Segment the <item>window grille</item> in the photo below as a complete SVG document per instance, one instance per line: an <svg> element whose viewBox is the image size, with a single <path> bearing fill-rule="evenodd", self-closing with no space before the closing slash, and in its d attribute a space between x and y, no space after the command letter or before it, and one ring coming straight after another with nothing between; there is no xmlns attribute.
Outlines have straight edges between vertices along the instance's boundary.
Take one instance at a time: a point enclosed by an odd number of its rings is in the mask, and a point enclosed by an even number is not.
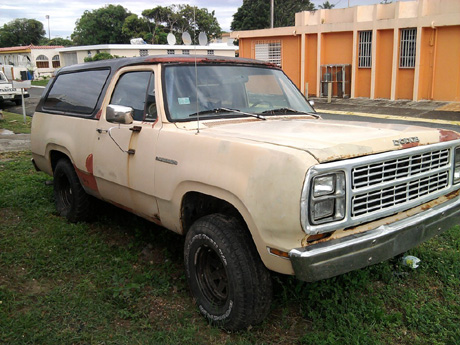
<svg viewBox="0 0 460 345"><path fill-rule="evenodd" d="M184 49L183 51L182 49L182 54L186 55L190 55L190 50L188 49Z"/></svg>
<svg viewBox="0 0 460 345"><path fill-rule="evenodd" d="M167 52L167 54L172 55L176 54L175 53L175 50L173 49L168 49Z"/></svg>
<svg viewBox="0 0 460 345"><path fill-rule="evenodd" d="M49 58L44 55L39 55L36 59L36 64L37 68L49 68Z"/></svg>
<svg viewBox="0 0 460 345"><path fill-rule="evenodd" d="M207 50L207 55L214 55L214 50Z"/></svg>
<svg viewBox="0 0 460 345"><path fill-rule="evenodd" d="M400 57L399 68L415 68L416 43L417 29L415 28L408 29L401 29L400 46Z"/></svg>
<svg viewBox="0 0 460 345"><path fill-rule="evenodd" d="M359 45L358 66L360 68L371 68L372 64L372 31L368 30L370 31L360 31L359 34Z"/></svg>
<svg viewBox="0 0 460 345"><path fill-rule="evenodd" d="M53 55L52 62L52 67L55 68L59 68L60 66L60 59L59 55L55 55L54 57Z"/></svg>
<svg viewBox="0 0 460 345"><path fill-rule="evenodd" d="M146 49L140 49L139 52L139 56L148 56L148 50Z"/></svg>
<svg viewBox="0 0 460 345"><path fill-rule="evenodd" d="M281 67L281 41L274 41L270 42L264 41L260 41L255 43L255 57L256 59L273 63Z"/></svg>

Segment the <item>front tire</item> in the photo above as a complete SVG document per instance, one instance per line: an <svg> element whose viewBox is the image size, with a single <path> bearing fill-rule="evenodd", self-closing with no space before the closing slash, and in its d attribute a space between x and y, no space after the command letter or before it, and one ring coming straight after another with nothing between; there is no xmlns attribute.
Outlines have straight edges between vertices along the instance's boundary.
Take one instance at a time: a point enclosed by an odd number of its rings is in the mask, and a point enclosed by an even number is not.
<svg viewBox="0 0 460 345"><path fill-rule="evenodd" d="M232 331L243 329L261 322L268 313L271 304L272 288L270 274L261 261L251 237L246 229L234 218L218 214L213 214L202 218L196 221L187 233L184 254L184 258L187 277L192 294L201 313L207 318L210 323Z"/></svg>
<svg viewBox="0 0 460 345"><path fill-rule="evenodd" d="M90 217L91 203L91 198L84 190L80 182L73 166L68 159L60 159L57 163L53 173L54 181L54 192L56 209L59 215L67 218L71 222L85 221Z"/></svg>

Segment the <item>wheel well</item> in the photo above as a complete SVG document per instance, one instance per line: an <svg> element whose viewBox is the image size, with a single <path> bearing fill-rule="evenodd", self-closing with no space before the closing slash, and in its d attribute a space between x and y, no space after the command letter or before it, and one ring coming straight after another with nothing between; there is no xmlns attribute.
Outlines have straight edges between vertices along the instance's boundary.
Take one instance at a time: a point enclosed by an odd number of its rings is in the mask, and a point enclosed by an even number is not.
<svg viewBox="0 0 460 345"><path fill-rule="evenodd" d="M197 192L189 192L184 197L182 201L181 214L182 227L185 235L193 223L201 217L211 214L218 213L234 217L241 223L245 225L244 219L235 207L226 201L215 197Z"/></svg>
<svg viewBox="0 0 460 345"><path fill-rule="evenodd" d="M50 159L53 172L54 172L57 162L61 159L67 159L70 161L69 157L65 154L59 151L51 151L50 154Z"/></svg>

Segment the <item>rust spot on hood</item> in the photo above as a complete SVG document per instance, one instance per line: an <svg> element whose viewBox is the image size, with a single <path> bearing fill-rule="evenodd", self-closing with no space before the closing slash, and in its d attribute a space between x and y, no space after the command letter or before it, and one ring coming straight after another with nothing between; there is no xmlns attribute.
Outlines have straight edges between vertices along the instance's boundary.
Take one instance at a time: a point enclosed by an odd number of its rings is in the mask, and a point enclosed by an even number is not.
<svg viewBox="0 0 460 345"><path fill-rule="evenodd" d="M442 129L439 129L439 134L440 134L439 138L440 142L444 142L453 140L460 139L460 134L454 131Z"/></svg>
<svg viewBox="0 0 460 345"><path fill-rule="evenodd" d="M401 148L404 149L411 148L419 146L419 142L413 142L409 143L401 145Z"/></svg>

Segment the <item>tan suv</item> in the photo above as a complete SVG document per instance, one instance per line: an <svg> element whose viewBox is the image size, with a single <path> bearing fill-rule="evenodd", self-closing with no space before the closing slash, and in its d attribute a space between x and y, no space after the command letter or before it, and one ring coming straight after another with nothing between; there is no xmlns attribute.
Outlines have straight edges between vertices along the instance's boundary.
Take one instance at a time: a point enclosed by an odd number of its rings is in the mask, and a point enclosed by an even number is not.
<svg viewBox="0 0 460 345"><path fill-rule="evenodd" d="M54 190L58 212L73 222L86 219L91 209L91 196L104 200L186 236L184 252L186 276L199 310L211 322L229 330L236 330L261 322L268 312L271 300L271 271L295 275L306 282L324 279L386 260L411 248L459 222L460 154L460 137L456 132L392 124L384 125L323 120L318 116L295 86L277 66L251 60L218 57L170 56L152 56L90 63L62 68L46 89L33 117L32 130L32 152L36 168L54 176Z"/></svg>

